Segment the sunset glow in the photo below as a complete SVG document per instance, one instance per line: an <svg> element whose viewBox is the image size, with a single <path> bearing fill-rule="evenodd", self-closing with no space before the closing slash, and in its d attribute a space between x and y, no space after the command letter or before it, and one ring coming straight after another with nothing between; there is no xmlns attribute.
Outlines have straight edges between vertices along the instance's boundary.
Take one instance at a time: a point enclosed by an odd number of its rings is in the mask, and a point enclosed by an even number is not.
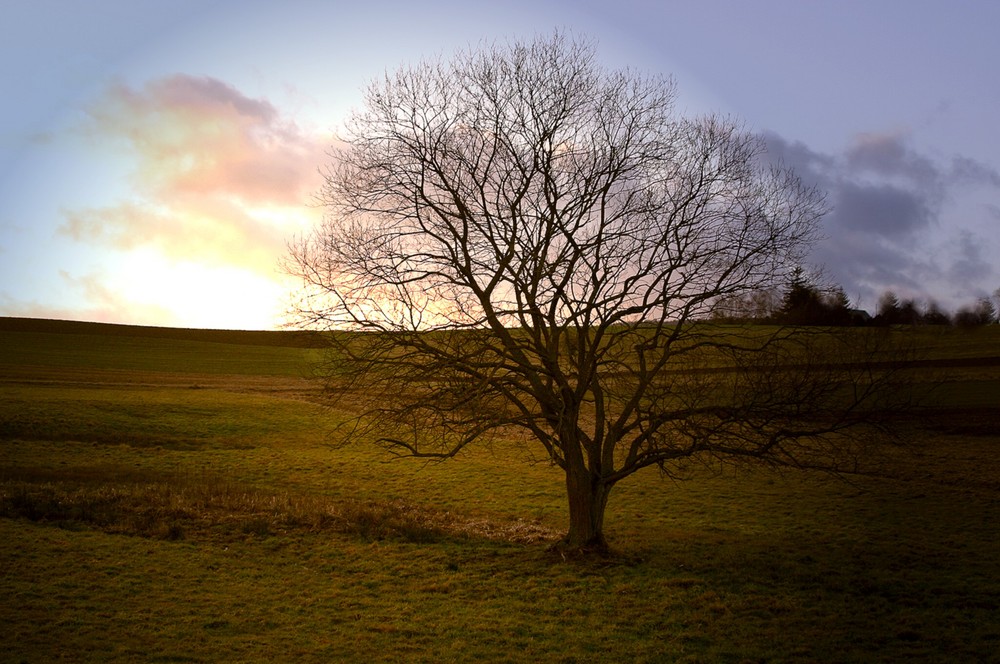
<svg viewBox="0 0 1000 664"><path fill-rule="evenodd" d="M832 209L812 258L860 306L871 309L884 289L953 309L1000 287L1000 149L992 112L1000 103L990 67L1000 54L988 27L1000 23L1000 11L992 5L842 8L835 5L807 9L776 2L664 8L634 1L615 4L542 2L473 9L449 1L346 9L310 4L183 3L138 11L126 2L103 0L92 4L14 2L2 26L7 106L0 136L0 315L53 317L143 324L239 328L280 326L296 284L279 270L288 242L319 223L324 212L313 204L323 168L351 109L359 107L365 82L395 68L491 40L545 33L558 26L593 39L605 64L676 77L681 113L732 113L766 136L771 158L794 167L804 180L826 191ZM934 47L921 36L934 32Z"/></svg>

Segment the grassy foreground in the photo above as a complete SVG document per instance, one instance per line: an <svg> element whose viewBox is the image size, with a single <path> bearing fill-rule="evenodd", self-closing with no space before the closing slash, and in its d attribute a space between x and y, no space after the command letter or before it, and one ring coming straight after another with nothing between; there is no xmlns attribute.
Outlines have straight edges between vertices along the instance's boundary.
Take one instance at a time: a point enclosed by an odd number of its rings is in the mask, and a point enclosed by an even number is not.
<svg viewBox="0 0 1000 664"><path fill-rule="evenodd" d="M503 443L443 464L388 460L374 448L331 446L338 410L321 407L315 385L305 377L316 352L305 337L0 321L0 661L542 661L757 662L1000 661L1000 329L917 331L929 380L943 381L930 422L908 428L906 451L849 484L813 473L701 472L690 482L674 484L651 472L628 479L611 495L607 535L618 556L604 561L565 560L549 548L566 524L560 472Z"/></svg>

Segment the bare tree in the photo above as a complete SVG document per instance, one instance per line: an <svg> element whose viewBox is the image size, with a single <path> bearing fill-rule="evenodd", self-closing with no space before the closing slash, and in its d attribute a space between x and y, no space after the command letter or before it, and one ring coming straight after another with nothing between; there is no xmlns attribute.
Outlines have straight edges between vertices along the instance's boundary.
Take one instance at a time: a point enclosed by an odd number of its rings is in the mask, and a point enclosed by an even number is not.
<svg viewBox="0 0 1000 664"><path fill-rule="evenodd" d="M468 444L499 435L536 444L565 473L570 519L567 543L574 548L604 549L604 510L615 483L648 466L676 475L685 459L752 460L840 469L849 457L843 429L857 421L879 378L850 338L771 328L726 328L703 323L716 299L776 289L803 256L824 210L823 197L786 169L766 165L763 142L726 118L677 116L671 80L599 68L591 45L559 35L530 42L490 46L390 73L367 88L364 107L351 118L342 148L333 152L321 198L329 213L319 229L292 245L289 269L306 282L298 314L303 324L327 328L336 350L328 367L331 388L363 395L366 405L354 435L375 439L401 455L452 458Z"/></svg>
<svg viewBox="0 0 1000 664"><path fill-rule="evenodd" d="M757 290L746 293L735 293L728 296L718 298L712 306L711 319L726 322L763 322L769 320L780 310L782 303L782 297L776 290Z"/></svg>

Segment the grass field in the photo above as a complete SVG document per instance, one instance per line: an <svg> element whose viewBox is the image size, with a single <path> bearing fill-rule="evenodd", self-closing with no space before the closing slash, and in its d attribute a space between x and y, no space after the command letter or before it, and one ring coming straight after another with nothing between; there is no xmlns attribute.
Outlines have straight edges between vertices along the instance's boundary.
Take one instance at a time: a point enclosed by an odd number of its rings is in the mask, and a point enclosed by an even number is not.
<svg viewBox="0 0 1000 664"><path fill-rule="evenodd" d="M845 482L811 472L702 471L690 482L672 483L651 472L628 479L612 494L606 529L615 557L604 560L565 560L551 546L567 523L560 471L503 442L440 465L389 459L374 447L336 447L332 432L339 410L323 406L308 370L317 353L308 337L289 334L163 330L0 319L0 661L269 661L834 662L1000 662L1000 329L913 331L927 365L914 370L941 384L927 422L909 424L892 462Z"/></svg>

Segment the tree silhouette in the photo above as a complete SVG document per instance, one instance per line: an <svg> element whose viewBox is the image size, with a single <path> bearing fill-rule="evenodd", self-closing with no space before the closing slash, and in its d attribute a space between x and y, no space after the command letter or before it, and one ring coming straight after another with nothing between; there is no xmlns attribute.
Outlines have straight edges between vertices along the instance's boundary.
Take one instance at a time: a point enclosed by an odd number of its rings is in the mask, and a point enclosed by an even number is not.
<svg viewBox="0 0 1000 664"><path fill-rule="evenodd" d="M825 293L810 279L806 275L805 271L800 265L792 271L789 285L782 299L782 305L773 318L775 322L787 325L808 325L839 326L850 325L857 322L850 309L850 303L842 288L838 286L828 288Z"/></svg>
<svg viewBox="0 0 1000 664"><path fill-rule="evenodd" d="M902 322L901 311L901 304L897 295L892 291L886 291L879 299L877 307L876 322L880 324L889 325L898 324Z"/></svg>
<svg viewBox="0 0 1000 664"><path fill-rule="evenodd" d="M774 289L787 281L787 266L798 264L824 211L823 197L788 170L765 164L763 142L728 119L677 116L672 81L599 68L591 45L558 34L550 38L488 47L400 69L371 84L326 172L321 198L329 213L320 228L293 244L288 268L305 282L299 313L302 324L331 329L332 357L326 368L331 390L346 403L363 402L349 439L375 440L398 454L429 458L454 458L469 444L498 436L536 445L565 475L569 514L567 546L582 550L604 550L604 515L610 492L617 483L647 466L679 477L685 459L726 462L745 460L840 470L850 467L870 437L845 435L875 409L888 373L874 363L879 337L803 334L771 327L739 332L702 322L718 299Z"/></svg>
<svg viewBox="0 0 1000 664"><path fill-rule="evenodd" d="M796 266L792 273L789 287L783 298L780 314L781 321L791 324L809 324L815 321L823 307L821 297L817 288L806 278L804 270L800 266Z"/></svg>
<svg viewBox="0 0 1000 664"><path fill-rule="evenodd" d="M987 325L997 322L997 311L992 301L986 297L980 297L974 305L962 308L955 315L954 320L955 324L961 327L971 327Z"/></svg>

